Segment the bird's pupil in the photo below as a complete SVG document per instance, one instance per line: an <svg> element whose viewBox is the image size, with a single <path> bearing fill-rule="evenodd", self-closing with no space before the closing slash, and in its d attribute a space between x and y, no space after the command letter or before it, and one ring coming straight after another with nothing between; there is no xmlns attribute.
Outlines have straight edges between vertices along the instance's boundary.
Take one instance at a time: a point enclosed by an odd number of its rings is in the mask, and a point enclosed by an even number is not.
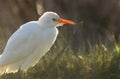
<svg viewBox="0 0 120 79"><path fill-rule="evenodd" d="M54 18L51 20L56 21L56 19Z"/></svg>

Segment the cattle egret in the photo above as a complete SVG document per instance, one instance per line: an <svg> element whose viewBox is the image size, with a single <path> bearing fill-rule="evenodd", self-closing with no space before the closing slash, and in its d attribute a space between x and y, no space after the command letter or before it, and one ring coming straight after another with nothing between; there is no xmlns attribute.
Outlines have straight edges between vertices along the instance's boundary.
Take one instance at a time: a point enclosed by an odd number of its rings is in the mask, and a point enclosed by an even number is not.
<svg viewBox="0 0 120 79"><path fill-rule="evenodd" d="M75 24L75 23L69 20L66 20L59 17L59 15L53 12L45 12L39 19L38 21L31 21L24 24L20 26L20 27L10 38L7 43L5 48L3 52L0 56L0 72L1 74L6 73L14 73L18 71L19 69L26 72L28 69L28 68L32 67L45 55L47 51L49 51L51 47L54 43L58 34L58 29L55 27L62 26L64 24Z"/></svg>

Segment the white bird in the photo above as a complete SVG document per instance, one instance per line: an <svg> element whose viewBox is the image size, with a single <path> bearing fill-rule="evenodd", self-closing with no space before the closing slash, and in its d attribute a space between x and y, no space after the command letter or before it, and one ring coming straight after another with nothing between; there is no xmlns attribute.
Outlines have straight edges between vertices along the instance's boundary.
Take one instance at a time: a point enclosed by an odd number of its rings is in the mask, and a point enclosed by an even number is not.
<svg viewBox="0 0 120 79"><path fill-rule="evenodd" d="M47 51L49 51L51 47L54 43L57 37L58 33L58 29L55 27L62 26L64 24L75 24L75 23L69 20L66 20L59 17L59 15L53 12L45 12L39 19L38 21L31 21L24 24L20 26L20 27L10 38L7 43L5 48L3 52L0 56L0 72L1 74L5 73L9 73L13 72L14 73L18 71L19 69L26 72L28 69L28 68L32 67L45 55Z"/></svg>

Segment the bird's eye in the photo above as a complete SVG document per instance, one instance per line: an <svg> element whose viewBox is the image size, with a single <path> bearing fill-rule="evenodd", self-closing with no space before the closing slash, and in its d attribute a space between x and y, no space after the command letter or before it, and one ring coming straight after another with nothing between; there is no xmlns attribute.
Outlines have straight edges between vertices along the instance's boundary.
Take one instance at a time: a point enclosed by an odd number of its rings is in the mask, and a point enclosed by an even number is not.
<svg viewBox="0 0 120 79"><path fill-rule="evenodd" d="M51 20L56 21L58 20L54 18Z"/></svg>

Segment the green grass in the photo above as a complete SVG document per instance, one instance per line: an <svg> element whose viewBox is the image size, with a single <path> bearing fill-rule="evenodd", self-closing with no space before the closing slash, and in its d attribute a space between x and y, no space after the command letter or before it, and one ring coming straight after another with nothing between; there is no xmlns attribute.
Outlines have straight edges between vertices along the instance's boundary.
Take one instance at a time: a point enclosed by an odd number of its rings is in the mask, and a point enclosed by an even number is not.
<svg viewBox="0 0 120 79"><path fill-rule="evenodd" d="M115 43L113 47L103 44L97 44L94 46L93 47L90 43L87 52L84 46L82 47L84 48L79 49L78 53L74 53L71 49L70 45L66 43L65 42L64 40L59 37L61 36L59 36L56 42L56 43L51 49L39 62L35 67L29 69L27 73L26 79L120 79L120 46L119 42L118 44ZM6 35L4 31L3 34L0 34L0 51L2 52L3 49L6 43L9 36L10 35ZM6 74L2 75L0 79L17 79L18 75L18 73L12 73L10 74Z"/></svg>

